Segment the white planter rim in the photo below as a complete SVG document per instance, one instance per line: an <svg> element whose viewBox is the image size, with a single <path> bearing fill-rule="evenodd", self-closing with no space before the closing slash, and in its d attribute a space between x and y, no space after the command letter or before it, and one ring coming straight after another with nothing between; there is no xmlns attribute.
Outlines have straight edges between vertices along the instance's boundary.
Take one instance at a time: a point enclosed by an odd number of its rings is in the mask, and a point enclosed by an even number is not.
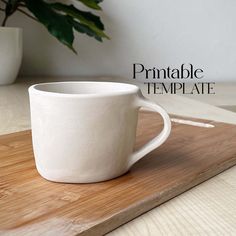
<svg viewBox="0 0 236 236"><path fill-rule="evenodd" d="M0 26L0 30L7 30L5 31L9 30L7 31L12 30L24 30L20 27L10 27Z"/></svg>

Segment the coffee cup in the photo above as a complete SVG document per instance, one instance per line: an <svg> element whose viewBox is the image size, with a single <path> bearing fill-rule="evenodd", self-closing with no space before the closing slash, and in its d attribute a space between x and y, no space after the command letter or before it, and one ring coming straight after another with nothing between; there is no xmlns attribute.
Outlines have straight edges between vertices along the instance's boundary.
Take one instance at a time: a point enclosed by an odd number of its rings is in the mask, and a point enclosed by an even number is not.
<svg viewBox="0 0 236 236"><path fill-rule="evenodd" d="M51 83L43 83L34 85L29 88L32 134L33 148L35 159L37 169L41 176L50 181L72 183L88 183L104 181L117 177L125 173L139 160L147 154L161 145L169 136L171 129L171 123L168 115L164 109L155 103L144 98L138 86L124 83L106 82L55 82ZM146 107L158 113L162 116L164 123L163 129L160 134L138 150L134 152L138 115L140 107Z"/></svg>

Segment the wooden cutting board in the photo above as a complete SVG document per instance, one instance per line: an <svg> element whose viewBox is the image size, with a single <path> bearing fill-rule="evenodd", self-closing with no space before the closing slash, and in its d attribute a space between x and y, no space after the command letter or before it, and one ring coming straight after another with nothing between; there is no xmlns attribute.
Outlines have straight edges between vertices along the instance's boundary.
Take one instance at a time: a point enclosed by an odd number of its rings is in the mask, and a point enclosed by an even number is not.
<svg viewBox="0 0 236 236"><path fill-rule="evenodd" d="M210 122L215 128L204 128L174 123L171 135L167 142L140 161L126 175L107 182L92 184L65 184L49 182L40 177L36 170L32 151L30 131L16 133L0 136L0 235L101 235L111 230L170 199L226 169L236 164L236 126L222 123ZM142 112L139 122L137 138L137 148L145 143L159 132L162 126L162 120L153 112Z"/></svg>

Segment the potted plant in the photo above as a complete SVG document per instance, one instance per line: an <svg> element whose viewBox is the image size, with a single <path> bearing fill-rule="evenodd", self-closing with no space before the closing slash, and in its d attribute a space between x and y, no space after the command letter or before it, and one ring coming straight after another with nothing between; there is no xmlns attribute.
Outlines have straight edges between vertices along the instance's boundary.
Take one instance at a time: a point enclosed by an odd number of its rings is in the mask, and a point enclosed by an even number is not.
<svg viewBox="0 0 236 236"><path fill-rule="evenodd" d="M104 26L100 19L100 17L88 11L80 10L75 4L65 4L57 1L49 2L45 0L1 0L3 7L0 8L4 15L1 28L0 26L0 84L10 84L14 82L19 70L22 58L22 29L16 28L6 27L7 19L17 11L40 23L47 28L48 32L75 53L77 53L73 46L74 36L74 31L81 33L83 33L100 41L108 37L104 32ZM101 10L100 4L103 0L77 0L77 1L94 10Z"/></svg>

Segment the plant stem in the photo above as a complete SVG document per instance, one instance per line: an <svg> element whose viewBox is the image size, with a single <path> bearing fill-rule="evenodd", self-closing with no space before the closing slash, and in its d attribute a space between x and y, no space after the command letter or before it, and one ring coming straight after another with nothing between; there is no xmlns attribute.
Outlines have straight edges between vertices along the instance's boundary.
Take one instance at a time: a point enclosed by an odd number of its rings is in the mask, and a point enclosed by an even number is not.
<svg viewBox="0 0 236 236"><path fill-rule="evenodd" d="M38 22L38 20L37 19L26 12L18 8L17 7L17 11L18 11L32 19Z"/></svg>
<svg viewBox="0 0 236 236"><path fill-rule="evenodd" d="M6 14L5 16L1 26L3 27L7 24L6 23L8 16Z"/></svg>

